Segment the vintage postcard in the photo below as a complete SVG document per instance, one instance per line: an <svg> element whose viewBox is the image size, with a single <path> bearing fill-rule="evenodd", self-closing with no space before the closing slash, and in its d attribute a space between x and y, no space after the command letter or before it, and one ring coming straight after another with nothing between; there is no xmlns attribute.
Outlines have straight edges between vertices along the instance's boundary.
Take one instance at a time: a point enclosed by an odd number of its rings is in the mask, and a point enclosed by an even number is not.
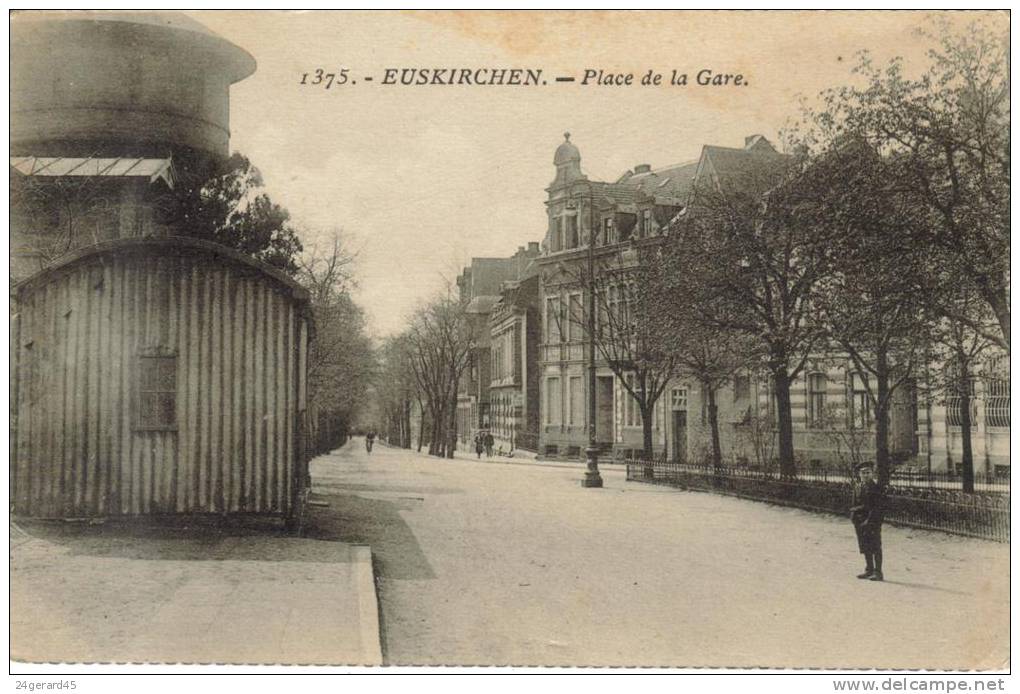
<svg viewBox="0 0 1020 694"><path fill-rule="evenodd" d="M451 666L971 672L971 688L994 689L1010 666L1010 95L1008 11L117 11L14 11L10 14L10 667L49 664Z"/></svg>

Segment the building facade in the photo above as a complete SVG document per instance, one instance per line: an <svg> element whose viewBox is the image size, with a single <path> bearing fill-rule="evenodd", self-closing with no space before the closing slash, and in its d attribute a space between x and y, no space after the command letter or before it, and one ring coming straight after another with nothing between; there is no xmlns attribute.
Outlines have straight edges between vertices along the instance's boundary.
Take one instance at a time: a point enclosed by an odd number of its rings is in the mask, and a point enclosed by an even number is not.
<svg viewBox="0 0 1020 694"><path fill-rule="evenodd" d="M494 438L497 451L508 455L521 451L533 454L538 452L539 400L537 360L541 326L539 306L539 276L537 267L533 261L525 269L519 279L502 283L499 300L494 306L490 316L491 351L490 410L489 428Z"/></svg>
<svg viewBox="0 0 1020 694"><path fill-rule="evenodd" d="M470 265L464 268L457 280L459 298L465 307L466 318L471 340L471 347L467 367L459 382L457 406L457 447L463 450L472 450L474 436L481 430L489 431L490 423L490 389L492 378L490 315L501 298L501 289L505 282L517 281L539 253L538 243L533 243L526 247L520 247L514 255L506 258L473 258Z"/></svg>
<svg viewBox="0 0 1020 694"><path fill-rule="evenodd" d="M588 370L586 329L575 317L584 313L588 256L598 279L613 273L621 277L619 291L609 284L610 299L599 305L626 303L626 271L659 242L671 221L684 211L694 184L726 181L731 175L783 156L762 135L747 136L743 147L704 146L698 160L658 169L639 164L612 183L590 181L580 169L581 154L567 136L554 155L555 177L547 192L546 206L549 225L539 266L542 331L539 348L540 456L582 460L588 443ZM830 352L814 356L790 386L795 452L799 469L844 468L853 457L874 457L874 418L863 379L847 357ZM958 472L962 453L959 398L939 396L929 389L933 366L897 391L890 412L890 450L894 463L921 470ZM750 365L716 394L724 463L754 466L770 465L776 453L775 400L768 376ZM674 376L655 405L653 419L653 451L656 458L698 463L709 458L710 442L705 393L697 382ZM1008 473L1009 402L1008 357L988 358L972 389L972 440L977 472ZM601 453L618 459L640 456L644 447L640 409L620 380L631 375L614 373L601 354L596 357L595 432Z"/></svg>
<svg viewBox="0 0 1020 694"><path fill-rule="evenodd" d="M598 273L619 274L619 285L609 287L611 305L626 303L626 272L644 252L661 242L661 232L683 208L700 162L691 161L655 170L642 163L612 182L592 181L582 172L580 152L567 135L554 154L555 178L547 189L548 229L538 263L541 277L542 332L539 351L540 391L540 455L580 460L588 443L588 385L587 336L585 326L578 318L587 302L585 280L589 260ZM635 456L644 447L640 410L618 376L601 354L596 357L595 430L600 451L618 457ZM654 405L653 446L660 457L671 446L674 429L686 439L682 449L687 450L684 415L675 420L665 395ZM690 387L677 403L687 408L696 394Z"/></svg>

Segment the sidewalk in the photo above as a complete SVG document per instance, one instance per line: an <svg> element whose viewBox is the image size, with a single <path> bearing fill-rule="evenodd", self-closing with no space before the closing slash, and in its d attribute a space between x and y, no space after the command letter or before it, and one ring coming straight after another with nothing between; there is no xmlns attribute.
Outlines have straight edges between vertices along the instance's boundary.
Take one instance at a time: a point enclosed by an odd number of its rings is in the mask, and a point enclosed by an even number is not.
<svg viewBox="0 0 1020 694"><path fill-rule="evenodd" d="M516 453L514 457L495 455L488 457L483 453L480 458L473 452L457 449L454 455L455 460L492 464L504 464L578 469L579 473L584 473L586 465L585 461L559 460L554 460L536 457L534 453L526 452ZM599 463L600 470L626 471L626 463L606 462L607 458L600 458ZM409 449L403 449L411 453L427 457L427 451L423 448L421 452L417 451L416 446ZM380 443L396 450L402 450L397 447L380 440Z"/></svg>
<svg viewBox="0 0 1020 694"><path fill-rule="evenodd" d="M98 526L45 523L11 524L11 658L31 662L102 662L381 665L378 611L369 546L297 538L276 530L225 530L212 526L142 527L121 522Z"/></svg>

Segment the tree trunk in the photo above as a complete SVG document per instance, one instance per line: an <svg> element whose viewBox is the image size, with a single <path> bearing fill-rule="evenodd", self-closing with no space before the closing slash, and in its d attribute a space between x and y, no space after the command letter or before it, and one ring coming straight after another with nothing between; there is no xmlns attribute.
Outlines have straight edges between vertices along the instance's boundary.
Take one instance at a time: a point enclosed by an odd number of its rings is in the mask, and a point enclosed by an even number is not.
<svg viewBox="0 0 1020 694"><path fill-rule="evenodd" d="M890 478L889 431L889 421L890 401L888 363L884 350L879 350L876 361L876 401L875 424L875 464L879 479L882 484L887 484Z"/></svg>
<svg viewBox="0 0 1020 694"><path fill-rule="evenodd" d="M436 402L431 409L430 439L429 442L429 455L438 456L440 453L441 442L443 437L441 433L442 417L442 405Z"/></svg>
<svg viewBox="0 0 1020 694"><path fill-rule="evenodd" d="M972 443L971 402L969 376L969 370L966 358L960 358L959 362L960 414L962 449L962 486L964 492L974 492L974 465Z"/></svg>
<svg viewBox="0 0 1020 694"><path fill-rule="evenodd" d="M425 428L427 424L427 418L426 411L421 400L419 395L418 400L420 418L419 421L419 432L417 450L420 454L423 446Z"/></svg>
<svg viewBox="0 0 1020 694"><path fill-rule="evenodd" d="M790 396L790 387L791 379L785 366L772 368L774 384L777 413L780 476L789 478L796 477L796 467L794 457L794 452L792 426L792 414Z"/></svg>
<svg viewBox="0 0 1020 694"><path fill-rule="evenodd" d="M653 443L654 404L641 408L643 441L643 457L646 462L652 462L654 458Z"/></svg>
<svg viewBox="0 0 1020 694"><path fill-rule="evenodd" d="M456 446L457 432L457 396L458 384L455 378L454 384L450 398L450 413L447 432L447 441L445 457L453 459Z"/></svg>
<svg viewBox="0 0 1020 694"><path fill-rule="evenodd" d="M406 449L410 449L412 445L411 416L411 402L408 398L404 403L402 415L402 425L404 429L404 438L401 446Z"/></svg>
<svg viewBox="0 0 1020 694"><path fill-rule="evenodd" d="M722 466L721 448L718 417L718 409L716 399L716 389L710 386L705 385L704 388L707 395L708 407L708 419L710 427L712 447L712 463L714 467L718 468Z"/></svg>

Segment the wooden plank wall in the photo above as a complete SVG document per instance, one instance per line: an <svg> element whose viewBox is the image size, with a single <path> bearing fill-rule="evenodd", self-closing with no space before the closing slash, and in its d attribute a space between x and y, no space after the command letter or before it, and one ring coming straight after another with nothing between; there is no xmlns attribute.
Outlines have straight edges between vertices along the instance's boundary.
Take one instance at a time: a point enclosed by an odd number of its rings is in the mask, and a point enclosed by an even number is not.
<svg viewBox="0 0 1020 694"><path fill-rule="evenodd" d="M16 453L12 465L12 498L17 515L40 517L96 517L139 514L256 512L289 514L295 497L295 469L301 462L296 448L299 386L304 378L298 337L307 331L294 299L272 279L258 272L196 256L163 256L131 254L78 263L21 296L17 373ZM177 430L154 431L138 429L136 420L139 356L146 353L177 354Z"/></svg>

